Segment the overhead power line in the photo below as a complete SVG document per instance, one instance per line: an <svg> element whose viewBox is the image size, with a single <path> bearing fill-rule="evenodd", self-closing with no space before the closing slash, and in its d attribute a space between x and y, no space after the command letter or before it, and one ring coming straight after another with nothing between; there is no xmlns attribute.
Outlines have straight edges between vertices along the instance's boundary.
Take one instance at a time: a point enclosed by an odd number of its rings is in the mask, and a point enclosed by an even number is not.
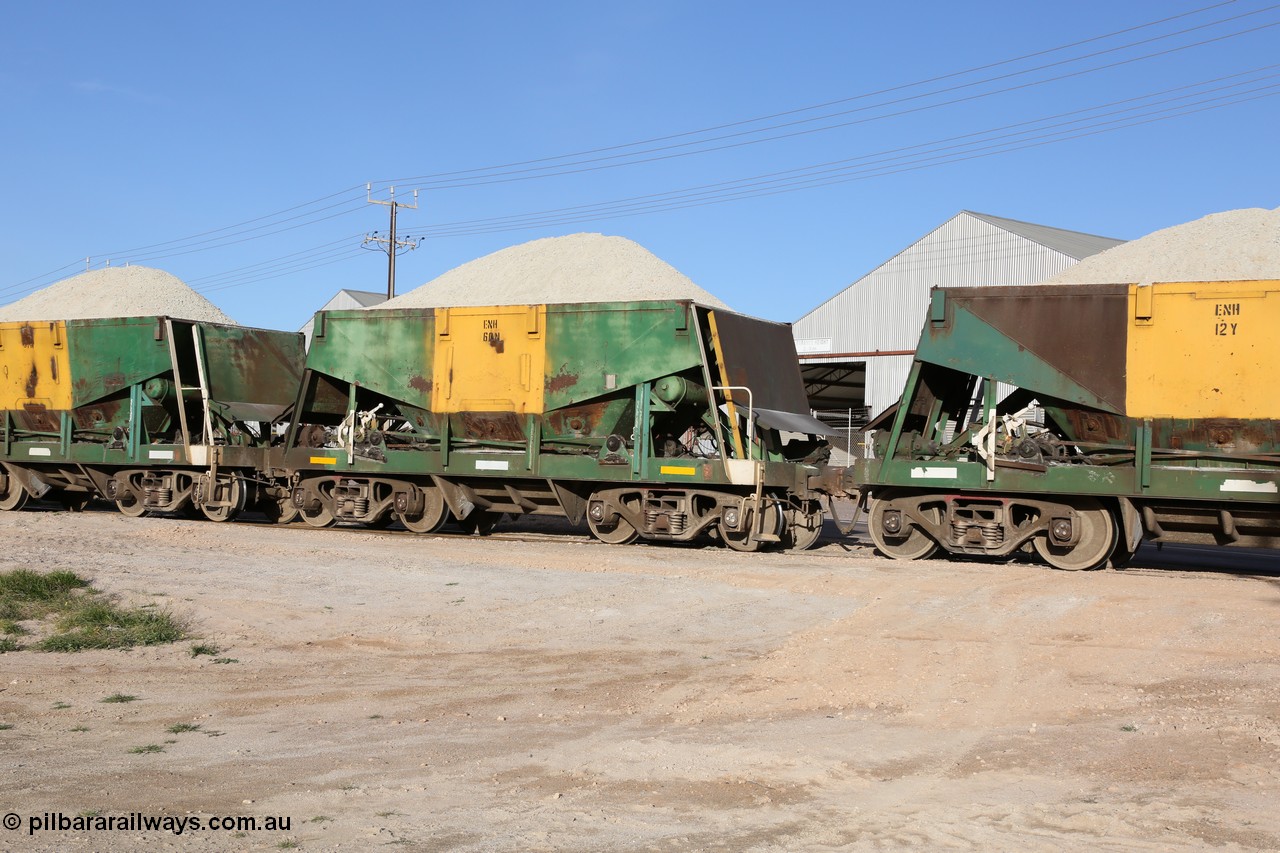
<svg viewBox="0 0 1280 853"><path fill-rule="evenodd" d="M754 189L740 181L723 182L729 186L719 194L689 192L684 198L672 198L676 193L655 194L651 204L619 205L610 208L590 210L581 215L572 215L573 208L561 209L562 216L549 216L527 221L473 221L477 227L458 229L448 233L436 232L431 236L437 238L508 232L635 216L705 206L756 197L771 196L807 189L881 177L978 159L1196 114L1237 104L1280 95L1280 83L1144 114L1135 114L1094 124L1064 123L1062 129L1000 144L975 147L940 155L939 149L922 152L914 158L885 157L856 170L829 170L826 176L807 175L790 182L760 180ZM297 270L310 269L349 259L343 255L332 260L308 265ZM252 278L227 287L237 286L265 279ZM607 203L579 207L600 207ZM279 278L288 272L265 278Z"/></svg>
<svg viewBox="0 0 1280 853"><path fill-rule="evenodd" d="M1240 0L1224 0L1184 12L1052 47L919 80L810 105L713 126L567 154L494 166L475 168L393 180L374 182L380 185L395 183L410 185L415 181L427 181L461 175L498 172L512 167L581 157L592 154L638 147L674 139L704 135L725 129L753 124L928 85L1026 61L1166 24L1236 4ZM99 256L124 257L149 251L148 258L164 256L155 251L163 247L180 248L195 241L207 246L209 238L220 234L224 237L241 236L253 230L247 227L258 223L257 229L272 228L279 217L307 209L336 198L346 197L349 202L356 200L362 185L357 185L268 214L185 237L129 249L95 253ZM1275 9L1279 4L1273 4L1261 9L1214 20L1182 32L1213 26ZM1158 38L1173 37L1173 33ZM1090 55L1067 61L1077 61ZM297 216L282 221L293 221ZM358 206L350 209L354 213Z"/></svg>
<svg viewBox="0 0 1280 853"><path fill-rule="evenodd" d="M416 183L421 189L456 189L599 171L739 148L879 121L987 98L1116 68L1280 26L1280 20L1228 34L1046 78L868 117L748 139L742 137L854 113L906 103L1080 60L1168 37L1162 36L1118 48L1015 73L874 104L838 113L675 145L641 150L622 155L575 161L559 165L478 175L465 181L429 181ZM417 180L408 177L398 182L405 183ZM713 142L725 142L720 145L709 145Z"/></svg>
<svg viewBox="0 0 1280 853"><path fill-rule="evenodd" d="M589 149L571 153L483 167L386 180L380 183L426 181L500 170L598 154L710 133L798 114L864 99L890 94L1016 63L1022 61L1059 52L1167 23L1226 6L1233 5L1239 0L1225 0L1178 14L1069 43L969 68L911 82L807 106L794 108L774 113L636 141Z"/></svg>
<svg viewBox="0 0 1280 853"><path fill-rule="evenodd" d="M712 190L738 187L777 178L815 172L819 170L832 171L834 167L877 159L881 161L899 159L907 153L928 149L957 148L962 141L968 144L1045 130L1051 127L1065 127L1075 123L1096 120L1104 116L1149 109L1160 104L1177 102L1235 88L1280 76L1274 73L1258 77L1258 73L1279 68L1280 63L1256 69L1138 96L992 128L911 145L882 150L839 160L782 170L744 178L603 202L497 217L428 224L425 228L428 237L455 236L485 232L473 231L474 226L501 225L531 227L553 220L562 225L561 214L582 214L587 217L613 212L638 202L660 200ZM1146 101L1177 92L1185 93L1175 97L1093 115L1109 108ZM1072 116L1083 116L1057 125L1045 124ZM1237 82L1208 89L1203 87L1233 79Z"/></svg>
<svg viewBox="0 0 1280 853"><path fill-rule="evenodd" d="M699 129L655 136L629 143L586 149L573 153L396 180L424 187L467 188L489 183L576 174L787 139L989 97L1220 42L1280 25L1277 21L1064 74L948 99L947 95L1138 48L1254 17L1280 8L1278 3L1231 15L1214 15L1213 20L1117 45L1016 70L1012 66L1046 57L1236 6L1238 0L1228 0L1064 44L912 82ZM278 235L357 213L365 206L356 194L359 185L261 216L184 237L123 250L96 254L138 263L216 250ZM0 290L0 296L79 265L79 260ZM441 223L437 237L489 232L457 229L455 224ZM309 263L321 255L298 253L296 258L269 268L282 271L291 263ZM852 120L833 122L835 118L879 111L907 103L909 108L887 114L861 115ZM246 283L268 266L256 270L244 269L238 276ZM235 286L236 277L222 272L219 286ZM737 197L751 197L742 182L754 179L737 179ZM830 111L831 107L871 100L850 109ZM928 91L885 98L923 87L933 87ZM979 80L950 83L975 74L985 75ZM601 207L599 213L618 212L623 208ZM672 196L689 190L673 190L664 195ZM805 115L822 110L829 111L819 115Z"/></svg>

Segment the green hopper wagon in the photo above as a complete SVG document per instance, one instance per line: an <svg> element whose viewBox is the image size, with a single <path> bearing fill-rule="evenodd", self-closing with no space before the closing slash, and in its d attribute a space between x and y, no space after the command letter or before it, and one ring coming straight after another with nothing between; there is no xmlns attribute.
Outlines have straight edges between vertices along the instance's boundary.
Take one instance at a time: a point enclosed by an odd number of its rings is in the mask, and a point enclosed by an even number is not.
<svg viewBox="0 0 1280 853"><path fill-rule="evenodd" d="M0 323L0 409L3 419L0 452L0 509L18 509L30 498L57 499L70 508L82 507L95 493L113 501L127 515L194 510L213 520L227 520L252 503L277 516L288 505L286 485L271 480L268 451L292 405L303 364L302 335L152 316L108 319Z"/></svg>
<svg viewBox="0 0 1280 853"><path fill-rule="evenodd" d="M613 544L644 538L683 541L702 535L718 536L733 548L752 550L770 542L807 547L817 539L824 515L809 481L820 468L826 428L809 414L789 327L683 301L656 301L322 312L318 314L286 453L296 508L311 525L354 521L376 526L397 519L411 530L426 533L452 520L473 531L487 531L501 515L550 514L586 522L595 536Z"/></svg>
<svg viewBox="0 0 1280 853"><path fill-rule="evenodd" d="M998 558L1029 551L1058 569L1088 569L1128 559L1142 540L1264 547L1280 547L1280 398L1274 394L1274 367L1280 354L1280 281L1241 281L1112 285L936 289L901 402L878 419L867 458L857 460L845 479L849 488L870 496L869 532L879 550L893 558L918 559L940 552Z"/></svg>

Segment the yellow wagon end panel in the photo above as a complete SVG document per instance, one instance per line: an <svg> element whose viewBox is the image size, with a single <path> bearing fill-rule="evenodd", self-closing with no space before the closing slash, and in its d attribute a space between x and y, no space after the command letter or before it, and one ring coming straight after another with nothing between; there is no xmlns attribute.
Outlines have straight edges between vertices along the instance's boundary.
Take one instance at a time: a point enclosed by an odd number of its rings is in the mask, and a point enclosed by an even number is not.
<svg viewBox="0 0 1280 853"><path fill-rule="evenodd" d="M57 322L14 322L0 323L0 405L11 410L38 407L53 411L70 409L72 398L65 323Z"/></svg>
<svg viewBox="0 0 1280 853"><path fill-rule="evenodd" d="M1127 414L1132 417L1267 419L1280 418L1280 398L1273 390L1275 364L1280 363L1280 281L1158 283L1130 286L1127 355Z"/></svg>
<svg viewBox="0 0 1280 853"><path fill-rule="evenodd" d="M437 412L513 412L519 414L539 414L543 412L546 352L546 305L435 308L435 344L432 393L432 409Z"/></svg>

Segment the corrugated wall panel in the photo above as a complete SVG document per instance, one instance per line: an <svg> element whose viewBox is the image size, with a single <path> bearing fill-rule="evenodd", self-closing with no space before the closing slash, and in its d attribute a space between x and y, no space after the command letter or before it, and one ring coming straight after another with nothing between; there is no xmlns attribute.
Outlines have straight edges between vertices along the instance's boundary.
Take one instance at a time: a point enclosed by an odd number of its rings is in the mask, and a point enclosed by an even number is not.
<svg viewBox="0 0 1280 853"><path fill-rule="evenodd" d="M792 326L795 339L831 338L833 353L913 350L919 338L932 287L1023 285L1042 281L1077 263L1076 259L1050 249L966 213L962 212L798 321ZM897 400L910 365L910 357L873 357L868 359L866 403L876 414Z"/></svg>

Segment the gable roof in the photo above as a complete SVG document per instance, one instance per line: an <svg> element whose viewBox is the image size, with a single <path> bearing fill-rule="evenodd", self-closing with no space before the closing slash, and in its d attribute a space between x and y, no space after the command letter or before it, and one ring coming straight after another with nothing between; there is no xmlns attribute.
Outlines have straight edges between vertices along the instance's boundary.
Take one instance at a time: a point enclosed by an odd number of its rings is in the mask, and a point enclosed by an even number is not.
<svg viewBox="0 0 1280 853"><path fill-rule="evenodd" d="M971 211L961 211L976 218L1009 232L1078 260L1096 254L1127 241L1014 220Z"/></svg>
<svg viewBox="0 0 1280 853"><path fill-rule="evenodd" d="M387 301L386 293L357 290L343 289L333 297L336 299L338 295L344 294L348 296L362 307L366 308Z"/></svg>

